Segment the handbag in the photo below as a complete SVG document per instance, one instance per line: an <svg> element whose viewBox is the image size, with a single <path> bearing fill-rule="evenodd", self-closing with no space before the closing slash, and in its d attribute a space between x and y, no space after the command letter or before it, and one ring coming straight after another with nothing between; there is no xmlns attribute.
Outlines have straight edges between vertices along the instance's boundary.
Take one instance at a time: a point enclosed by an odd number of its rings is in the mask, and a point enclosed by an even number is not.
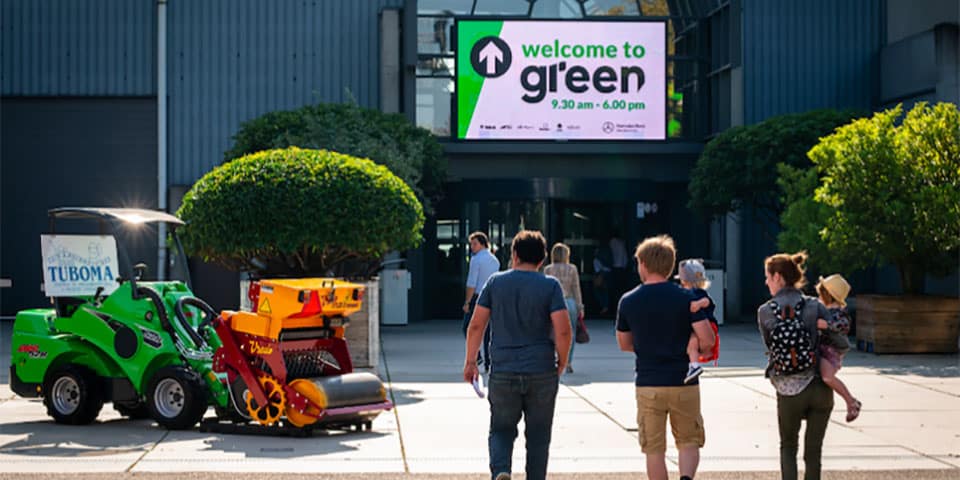
<svg viewBox="0 0 960 480"><path fill-rule="evenodd" d="M581 344L589 343L590 339L589 333L586 326L583 318L578 318L578 320L576 329L575 340L576 343Z"/></svg>

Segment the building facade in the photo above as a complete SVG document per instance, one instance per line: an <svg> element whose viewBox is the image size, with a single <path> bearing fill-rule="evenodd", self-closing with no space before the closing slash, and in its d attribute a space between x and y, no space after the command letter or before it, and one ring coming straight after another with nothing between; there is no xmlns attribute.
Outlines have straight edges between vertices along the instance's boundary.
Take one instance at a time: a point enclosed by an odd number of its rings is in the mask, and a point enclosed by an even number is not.
<svg viewBox="0 0 960 480"><path fill-rule="evenodd" d="M401 113L438 136L450 166L444 195L425 225L423 247L404 255L413 279L410 300L411 319L457 317L467 265L466 235L475 230L486 230L504 265L512 236L521 228L541 229L550 241L569 243L580 271L589 315L599 313L592 260L616 234L631 246L649 234L668 233L675 237L682 257L702 257L711 266L725 271L727 317L748 313L764 298L759 262L776 247L763 237L750 211L711 221L695 217L686 207L689 173L707 140L730 126L755 123L776 115L827 107L875 110L903 102L960 100L960 8L953 0L924 0L924 9L906 0L365 0L86 0L0 0L0 278L12 279L13 287L0 289L0 315L41 304L38 234L46 230L45 209L63 205L130 206L175 210L184 192L202 175L220 163L240 123L270 111L291 109L315 102L355 102L360 106ZM610 21L654 19L667 22L667 139L654 141L464 141L453 136L456 19L490 17ZM196 292L221 307L236 306L236 275L197 263L193 266ZM155 239L139 243L137 254L157 265ZM956 294L956 279L931 281L932 290ZM868 288L878 291L893 288L880 271Z"/></svg>

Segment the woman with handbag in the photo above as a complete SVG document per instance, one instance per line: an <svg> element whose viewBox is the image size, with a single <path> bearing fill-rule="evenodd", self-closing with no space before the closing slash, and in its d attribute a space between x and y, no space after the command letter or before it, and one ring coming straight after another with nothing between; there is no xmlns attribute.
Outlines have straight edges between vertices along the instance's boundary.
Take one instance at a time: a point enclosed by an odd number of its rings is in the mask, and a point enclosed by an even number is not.
<svg viewBox="0 0 960 480"><path fill-rule="evenodd" d="M577 267L570 263L570 248L562 243L556 243L551 250L551 264L544 267L544 273L557 279L562 287L564 298L571 321L571 326L576 335L576 340L571 346L567 365L566 373L573 373L573 352L575 343L586 343L581 341L586 332L584 327L582 335L577 326L582 325L584 312L580 284L580 277Z"/></svg>

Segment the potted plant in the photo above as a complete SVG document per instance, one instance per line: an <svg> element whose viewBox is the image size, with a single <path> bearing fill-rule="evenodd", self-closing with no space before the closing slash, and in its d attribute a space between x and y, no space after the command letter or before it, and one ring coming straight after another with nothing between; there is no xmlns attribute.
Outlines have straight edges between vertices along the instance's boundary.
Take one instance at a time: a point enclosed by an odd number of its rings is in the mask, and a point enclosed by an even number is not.
<svg viewBox="0 0 960 480"><path fill-rule="evenodd" d="M195 183L185 196L178 214L187 224L181 231L182 243L189 254L234 270L248 272L259 278L331 276L368 281L378 269L381 257L388 252L414 248L420 243L424 217L423 209L412 189L388 169L371 161L329 151L290 147L249 154L215 168ZM346 331L356 366L372 366L376 364L377 306L377 285L368 284L364 310L351 317L352 327Z"/></svg>
<svg viewBox="0 0 960 480"><path fill-rule="evenodd" d="M903 295L857 295L857 338L859 346L877 353L914 352L957 352L960 329L960 298L923 295L926 275L947 275L957 270L960 252L960 112L954 104L940 103L932 107L920 102L903 117L901 106L854 121L821 140L809 153L817 172L781 169L783 185L793 185L793 191L786 187L788 205L782 220L789 227L780 238L781 248L805 247L816 253L812 258L819 267L848 272L857 269L888 264L894 265L898 271ZM812 198L808 190L816 185Z"/></svg>

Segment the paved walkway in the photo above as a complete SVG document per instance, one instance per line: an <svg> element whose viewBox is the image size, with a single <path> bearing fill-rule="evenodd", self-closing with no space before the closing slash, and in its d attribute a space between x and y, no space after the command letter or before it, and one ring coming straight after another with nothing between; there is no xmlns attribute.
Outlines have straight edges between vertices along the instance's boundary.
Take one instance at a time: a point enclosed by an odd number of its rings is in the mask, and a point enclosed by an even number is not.
<svg viewBox="0 0 960 480"><path fill-rule="evenodd" d="M9 358L9 322L0 341L0 473L112 472L117 479L134 474L192 472L238 472L244 478L258 478L269 472L365 474L346 478L398 478L449 478L422 474L454 474L451 478L483 478L487 462L486 450L487 404L459 379L464 347L458 322L433 322L383 329L383 363L380 370L398 406L395 411L379 416L372 432L330 434L309 439L272 438L162 431L147 421L126 421L106 406L96 426L68 427L51 424L39 402L16 398L5 385ZM853 352L840 376L864 403L864 414L853 424L844 423L842 409L837 410L827 431L823 465L833 478L875 478L877 471L897 471L896 478L960 478L960 361L957 356L875 356ZM636 438L631 357L616 350L610 321L590 321L593 342L576 346L575 373L564 377L558 400L550 469L559 478L635 478L645 468ZM763 354L755 328L748 325L722 327L723 366L709 369L701 384L708 443L702 453L701 478L778 478L778 446L773 388L762 377ZM516 470L523 470L522 434L514 460ZM672 470L676 470L676 449L667 451Z"/></svg>

